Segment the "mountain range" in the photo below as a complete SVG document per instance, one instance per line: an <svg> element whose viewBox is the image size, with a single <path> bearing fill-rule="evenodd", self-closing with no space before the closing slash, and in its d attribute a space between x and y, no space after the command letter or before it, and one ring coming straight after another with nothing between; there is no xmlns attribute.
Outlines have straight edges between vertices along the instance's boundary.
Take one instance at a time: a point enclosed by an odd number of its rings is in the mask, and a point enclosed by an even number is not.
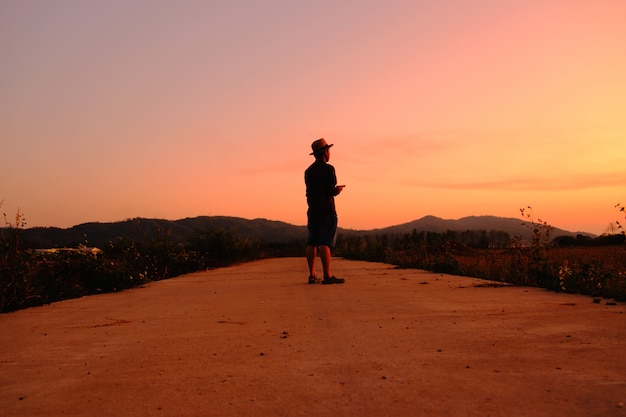
<svg viewBox="0 0 626 417"><path fill-rule="evenodd" d="M20 231L20 237L25 246L33 248L71 247L81 244L87 246L101 246L121 238L136 240L152 239L160 235L176 241L184 241L196 235L198 231L202 231L217 228L236 232L239 236L252 238L267 243L287 243L306 239L306 227L289 224L284 222L264 219L248 219L224 216L200 216L176 220L137 218L117 222L107 223L92 222L77 225L70 228L40 227L30 228ZM393 234L402 234L423 231L441 233L448 231L474 231L479 230L507 232L511 237L519 236L523 239L529 239L533 232L532 227L521 219L486 216L471 216L455 220L438 218L434 216L426 216L415 221L378 229L367 230L339 229L338 235ZM582 235L593 237L590 233L568 231L560 229L553 229L552 237Z"/></svg>

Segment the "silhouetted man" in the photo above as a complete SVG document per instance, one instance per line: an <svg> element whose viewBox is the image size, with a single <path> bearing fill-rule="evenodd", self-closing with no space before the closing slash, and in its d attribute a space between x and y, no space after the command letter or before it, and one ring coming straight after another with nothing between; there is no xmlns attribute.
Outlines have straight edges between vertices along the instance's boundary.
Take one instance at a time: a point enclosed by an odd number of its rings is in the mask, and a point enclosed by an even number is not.
<svg viewBox="0 0 626 417"><path fill-rule="evenodd" d="M338 219L335 207L334 197L340 193L345 186L343 185L338 186L334 167L328 163L330 156L330 148L333 144L328 144L322 137L311 144L313 152L310 154L315 156L315 162L306 169L305 174L306 193L308 206L307 219L308 239L306 249L306 253L309 269L309 284L320 282L317 278L315 271L315 261L318 251L322 261L324 277L321 284L339 284L344 283L344 279L335 277L331 273L331 248L335 246Z"/></svg>

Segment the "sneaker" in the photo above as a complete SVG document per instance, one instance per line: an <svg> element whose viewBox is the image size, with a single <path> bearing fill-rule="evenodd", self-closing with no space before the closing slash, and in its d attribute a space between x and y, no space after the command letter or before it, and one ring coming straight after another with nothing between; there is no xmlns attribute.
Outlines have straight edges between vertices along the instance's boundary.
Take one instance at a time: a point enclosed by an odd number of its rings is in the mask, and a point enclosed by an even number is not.
<svg viewBox="0 0 626 417"><path fill-rule="evenodd" d="M328 278L324 278L324 281L323 279L322 284L342 284L346 281L342 278L339 278L332 276Z"/></svg>
<svg viewBox="0 0 626 417"><path fill-rule="evenodd" d="M308 284L315 284L319 282L320 282L317 278L316 276L309 276L308 280Z"/></svg>

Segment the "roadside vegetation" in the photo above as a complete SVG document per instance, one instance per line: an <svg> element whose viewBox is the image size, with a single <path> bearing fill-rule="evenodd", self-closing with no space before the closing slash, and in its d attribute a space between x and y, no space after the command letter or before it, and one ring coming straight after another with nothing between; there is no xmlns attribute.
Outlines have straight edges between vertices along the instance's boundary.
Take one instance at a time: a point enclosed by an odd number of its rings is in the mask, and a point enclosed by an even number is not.
<svg viewBox="0 0 626 417"><path fill-rule="evenodd" d="M552 237L553 226L533 216L531 207L520 210L525 225L533 231L529 242L500 231L448 231L444 233L416 232L395 235L377 234L339 237L335 255L350 259L386 262L402 268L413 268L487 279L521 285L542 287L554 291L575 293L626 301L626 255L625 232L619 221L613 226L614 232L595 239L584 236L570 237ZM79 243L75 247L40 251L23 246L19 233L27 227L23 214L18 211L12 222L4 215L5 227L0 229L0 313L7 312L81 296L122 290L188 273L232 265L257 259L284 256L302 256L304 240L280 244L268 244L240 236L234 231L211 227L197 231L195 236L183 242L175 241L166 230L152 238L132 239L121 237L96 250ZM625 215L624 206L617 205L620 214Z"/></svg>
<svg viewBox="0 0 626 417"><path fill-rule="evenodd" d="M576 237L552 237L553 227L540 219L534 220L531 206L520 210L525 225L533 231L530 241L523 241L518 237L511 237L496 231L478 231L435 233L415 231L411 234L393 235L359 236L343 238L338 242L337 253L346 258L386 262L404 268L415 268L438 272L486 279L519 285L540 287L555 291L581 294L626 301L626 249L624 228L617 222L617 233L604 235L595 239L580 235ZM624 206L617 205L618 209L624 214Z"/></svg>
<svg viewBox="0 0 626 417"><path fill-rule="evenodd" d="M42 251L24 249L19 237L26 224L24 216L18 211L13 224L5 218L6 227L0 230L0 312L7 312L80 296L117 291L139 286L149 282L165 279L191 272L227 266L260 258L264 255L261 243L238 236L235 232L211 228L197 231L196 236L183 243L174 242L165 231L155 238L136 240L121 237L96 250L80 244L73 248L65 248Z"/></svg>

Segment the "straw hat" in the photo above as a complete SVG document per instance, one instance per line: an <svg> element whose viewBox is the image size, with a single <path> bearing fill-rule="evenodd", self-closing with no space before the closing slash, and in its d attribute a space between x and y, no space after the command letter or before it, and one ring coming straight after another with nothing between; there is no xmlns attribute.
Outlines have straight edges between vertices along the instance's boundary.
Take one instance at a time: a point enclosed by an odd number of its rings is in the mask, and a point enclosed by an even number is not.
<svg viewBox="0 0 626 417"><path fill-rule="evenodd" d="M320 138L312 143L311 147L313 151L310 155L313 155L324 151L329 148L333 146L333 144L327 144L327 143L324 138Z"/></svg>

